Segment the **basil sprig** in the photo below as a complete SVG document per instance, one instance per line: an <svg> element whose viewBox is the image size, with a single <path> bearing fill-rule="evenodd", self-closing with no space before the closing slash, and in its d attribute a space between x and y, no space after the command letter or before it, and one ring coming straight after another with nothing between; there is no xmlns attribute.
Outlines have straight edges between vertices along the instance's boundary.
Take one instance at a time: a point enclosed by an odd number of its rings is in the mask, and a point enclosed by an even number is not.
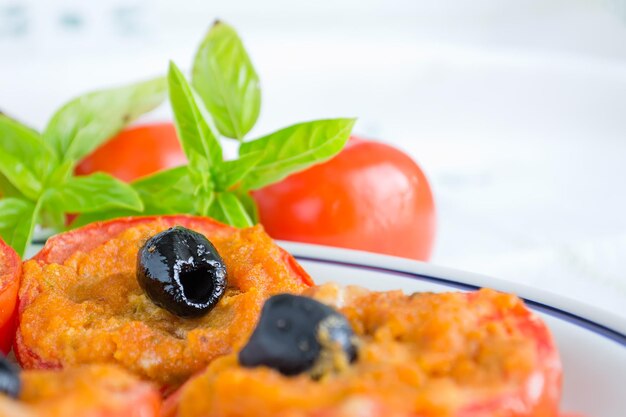
<svg viewBox="0 0 626 417"><path fill-rule="evenodd" d="M227 223L239 226L251 225L258 221L256 204L250 195L251 191L281 180L289 175L330 159L340 151L348 140L355 121L348 118L320 120L295 124L259 138L245 141L245 135L252 129L258 118L261 104L261 89L258 75L240 38L234 29L224 22L217 21L200 44L192 66L191 95L205 120L209 126L215 125L219 133L225 137L237 139L240 143L238 158L230 161L213 161L210 165L210 174L213 196L208 207L208 214ZM184 129L178 114L181 109L172 101L176 121L183 148L186 142L181 133ZM170 76L170 96L177 87ZM197 162L190 159L189 168L193 169ZM221 156L221 150L214 149L215 155ZM212 146L215 142L211 139L208 143ZM194 136L203 139L201 135Z"/></svg>
<svg viewBox="0 0 626 417"><path fill-rule="evenodd" d="M91 213L106 210L122 209L137 213L145 210L142 200L133 187L106 174L100 173L79 177L73 175L74 168L81 159L142 114L155 108L164 100L167 86L164 77L145 82L91 93L72 100L55 113L41 134L4 115L0 115L0 236L22 256L31 239L36 224L60 230L64 228L66 213Z"/></svg>
<svg viewBox="0 0 626 417"><path fill-rule="evenodd" d="M257 220L256 210L249 197L249 192L282 179L288 175L330 158L340 151L348 139L354 123L354 119L330 119L297 124L257 139L240 144L238 158L225 161L218 134L211 126L224 115L221 108L205 107L205 103L211 103L205 92L205 101L198 98L203 96L189 84L175 64L171 62L168 79L171 105L178 134L184 151L188 158L188 177L193 186L188 189L192 192L179 198L192 198L196 203L194 213L213 217L223 222L239 227L252 226ZM199 64L194 65L194 80L205 76L213 78L217 76L225 85L217 92L234 91L242 81L229 76L232 71L239 72L244 79L250 74L256 74L241 43L231 27L218 22L209 33L197 56L216 64L205 74L198 71ZM258 106L256 102L249 103L244 100L237 103L229 114L230 121L244 120L249 107ZM227 73L220 76L214 68L221 68ZM167 204L161 204L161 211L168 211ZM214 49L220 52L215 56L210 54ZM245 125L248 131L254 123ZM200 80L194 84L204 85ZM227 48L234 48L226 53Z"/></svg>
<svg viewBox="0 0 626 417"><path fill-rule="evenodd" d="M291 174L327 160L337 154L347 142L355 120L350 118L327 119L295 124L253 140L244 138L256 122L260 111L261 93L258 75L239 37L233 28L218 21L211 29L199 47L192 68L192 78L190 83L175 64L171 62L167 77L116 89L87 94L68 103L55 114L41 135L11 119L0 115L0 189L4 197L0 202L0 234L22 255L37 223L62 229L66 213L81 213L72 226L79 226L90 222L139 213L149 215L183 213L209 216L238 227L250 226L258 222L257 207L249 192L281 180ZM86 177L72 177L76 163L138 116L157 106L166 95L166 85L180 142L188 161L187 165L159 172L126 184L100 172ZM239 140L238 158L225 160L221 143L225 137Z"/></svg>
<svg viewBox="0 0 626 417"><path fill-rule="evenodd" d="M208 216L237 227L253 226L258 220L255 203L248 193L253 190L279 180L290 174L332 157L341 149L347 140L354 123L354 119L331 119L297 124L240 145L238 158L224 161L220 135L214 126L213 119L201 98L174 63L170 63L168 76L169 94L178 136L183 150L189 161L187 165L167 170L139 179L131 184L143 201L145 214L163 214L184 213ZM80 216L75 225L82 225L93 221L133 214L128 210L114 209Z"/></svg>
<svg viewBox="0 0 626 417"><path fill-rule="evenodd" d="M231 26L217 21L201 43L192 67L192 78L190 83L174 63L170 63L168 76L169 96L179 139L189 165L160 172L137 180L131 184L142 200L145 214L164 214L183 213L209 216L238 227L250 226L258 222L257 207L249 192L281 180L289 175L329 159L338 153L347 142L355 120L348 118L319 120L295 124L259 138L245 141L245 136L253 127L258 117L261 100L258 76L240 38ZM118 208L79 216L74 225L82 225L94 221L130 215L131 211ZM225 137L240 140L238 158L224 161L221 143Z"/></svg>

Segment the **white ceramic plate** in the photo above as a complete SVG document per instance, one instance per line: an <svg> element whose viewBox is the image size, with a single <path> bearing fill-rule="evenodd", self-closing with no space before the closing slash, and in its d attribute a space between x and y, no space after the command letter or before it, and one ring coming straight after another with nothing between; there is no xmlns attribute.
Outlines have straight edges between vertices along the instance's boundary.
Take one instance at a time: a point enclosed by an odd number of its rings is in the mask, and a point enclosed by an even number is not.
<svg viewBox="0 0 626 417"><path fill-rule="evenodd" d="M407 292L473 290L483 286L517 294L526 300L527 305L541 316L551 329L560 350L564 372L562 410L585 413L590 417L624 417L626 413L626 397L624 389L626 378L626 320L594 308L574 302L541 290L483 276L438 267L428 264L408 260L362 252L295 243L281 242L282 246L293 254L317 282L334 281L345 285L354 284L377 290L401 289Z"/></svg>

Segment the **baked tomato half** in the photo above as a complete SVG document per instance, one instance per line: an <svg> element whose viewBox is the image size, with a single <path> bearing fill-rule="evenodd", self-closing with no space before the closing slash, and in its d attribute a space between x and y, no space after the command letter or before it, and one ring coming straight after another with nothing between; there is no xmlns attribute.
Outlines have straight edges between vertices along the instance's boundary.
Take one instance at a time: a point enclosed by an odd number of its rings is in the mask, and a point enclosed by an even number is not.
<svg viewBox="0 0 626 417"><path fill-rule="evenodd" d="M75 172L80 175L85 175L100 171L108 173L121 180L128 182L159 171L186 164L187 160L179 142L174 125L168 122L134 126L126 129L97 149L77 165Z"/></svg>
<svg viewBox="0 0 626 417"><path fill-rule="evenodd" d="M228 355L213 362L205 372L193 378L164 403L163 415L169 417L231 417L249 415L261 417L354 417L358 416L385 417L557 417L561 386L561 363L555 344L545 324L515 296L486 289L470 293L418 293L406 296L402 291L376 292L354 287L341 288L330 283L307 290L304 294L341 314L351 327L350 332L335 313L329 313L332 320L323 319L313 328L318 336L307 339L307 349L302 349L302 335L308 334L301 322L293 340L289 332L295 322L317 314L310 306L295 311L296 301L264 308L260 323L246 347L237 355ZM357 349L351 361L342 360L336 353L346 351L347 341ZM299 357L311 366L295 375L291 372ZM273 319L262 326L267 313ZM325 365L325 373L313 373ZM313 358L308 357L311 351L320 352Z"/></svg>
<svg viewBox="0 0 626 417"><path fill-rule="evenodd" d="M21 261L19 255L0 238L0 351L6 354L11 348L14 336L16 323L16 314L17 296L19 287L21 272Z"/></svg>
<svg viewBox="0 0 626 417"><path fill-rule="evenodd" d="M428 261L432 251L435 234L435 206L430 186L422 170L408 155L387 144L352 137L342 151L331 160L290 176L284 180L255 191L253 196L258 205L260 221L271 236L277 239L311 243L362 250Z"/></svg>
<svg viewBox="0 0 626 417"><path fill-rule="evenodd" d="M110 365L92 365L57 371L25 371L20 373L21 390L16 400L0 393L0 415L5 417L158 417L160 408L161 398L157 389L150 384L142 381L121 369Z"/></svg>
<svg viewBox="0 0 626 417"><path fill-rule="evenodd" d="M258 226L240 229L225 225L209 218L179 215L175 216L125 218L92 224L51 238L37 255L23 265L23 276L19 300L19 322L14 350L19 363L25 368L61 368L91 363L114 363L145 379L153 381L163 387L176 387L217 357L228 353L244 343L252 330L265 299L278 292L298 293L312 285L311 279L290 254L282 249ZM156 254L158 244L145 247L154 237L180 227L204 236L220 255L226 271L227 282L207 281L191 269L187 258L194 255L196 248L179 260L174 252L162 253L177 271L172 286L183 290L172 294L172 302L187 302L193 306L202 303L196 299L209 290L209 295L219 286L223 293L211 310L200 316L188 317L171 310L156 301L140 283L139 254L145 250Z"/></svg>

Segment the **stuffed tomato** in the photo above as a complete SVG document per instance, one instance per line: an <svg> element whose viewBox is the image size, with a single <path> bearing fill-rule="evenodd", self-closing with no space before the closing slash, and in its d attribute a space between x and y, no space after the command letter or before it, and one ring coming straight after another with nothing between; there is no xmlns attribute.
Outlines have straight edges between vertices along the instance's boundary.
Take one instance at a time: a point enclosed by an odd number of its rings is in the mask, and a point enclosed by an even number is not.
<svg viewBox="0 0 626 417"><path fill-rule="evenodd" d="M2 381L0 392L0 415L4 417L113 417L117 416L132 417L158 417L161 401L160 395L156 387L139 379L120 368L110 365L85 365L67 370L36 370L19 372L5 362L0 367L0 377Z"/></svg>
<svg viewBox="0 0 626 417"><path fill-rule="evenodd" d="M526 308L521 300L512 295L486 290L469 293L418 293L408 296L400 292L374 292L352 287L343 290L333 284L307 290L307 295L324 305L333 307L342 318L329 317L310 324L319 336L315 339L303 337L305 324L298 322L299 333L292 340L288 329L298 321L297 298L287 306L264 307L259 324L249 342L239 353L221 358L211 364L205 372L193 378L165 402L163 415L169 417L236 417L248 415L282 417L362 416L467 417L557 417L560 397L561 363L553 339L543 322ZM321 347L313 358L307 356L313 349L316 339ZM314 315L312 307L304 307L306 318ZM322 338L324 323L334 323ZM328 335L337 342L328 345ZM278 357L270 352L281 352Z"/></svg>
<svg viewBox="0 0 626 417"><path fill-rule="evenodd" d="M37 255L23 265L24 277L20 290L19 323L14 350L19 363L25 368L59 368L89 363L115 363L141 377L169 387L178 385L219 356L229 353L245 342L253 328L265 299L278 292L298 293L312 284L310 278L291 256L275 244L260 226L237 230L208 218L185 216L126 218L93 224L51 238ZM210 311L187 316L157 297L180 284L183 292L173 293L171 303L176 307L184 300L189 308L200 305L194 297L220 290L219 298L213 297ZM218 264L217 260L206 259L205 254L217 256L223 267L217 283L202 281L205 276L191 267L201 266L194 258L201 253L207 268ZM158 274L169 268L175 273L174 281L165 284L159 276L146 283L145 260L149 273Z"/></svg>

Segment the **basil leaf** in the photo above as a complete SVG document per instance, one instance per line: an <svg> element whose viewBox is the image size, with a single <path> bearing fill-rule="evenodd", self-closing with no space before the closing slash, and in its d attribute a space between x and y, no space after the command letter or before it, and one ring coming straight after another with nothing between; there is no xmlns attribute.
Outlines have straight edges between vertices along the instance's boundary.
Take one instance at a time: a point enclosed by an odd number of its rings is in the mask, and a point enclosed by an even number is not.
<svg viewBox="0 0 626 417"><path fill-rule="evenodd" d="M181 213L194 214L193 185L190 180L186 166L181 166L153 174L135 181L131 185L143 202L144 208L141 214L146 215L177 214ZM134 210L116 208L115 209L103 210L82 214L71 224L72 228L82 226L93 222L128 216L138 215Z"/></svg>
<svg viewBox="0 0 626 417"><path fill-rule="evenodd" d="M22 193L0 172L0 197L24 197Z"/></svg>
<svg viewBox="0 0 626 417"><path fill-rule="evenodd" d="M53 152L42 139L39 133L15 120L4 115L0 114L0 153L9 154L18 159L23 163L34 176L40 179L45 177L57 163L55 156Z"/></svg>
<svg viewBox="0 0 626 417"><path fill-rule="evenodd" d="M204 216L210 216L211 211L213 203L216 198L216 193L211 190L200 190L194 194L194 213Z"/></svg>
<svg viewBox="0 0 626 417"><path fill-rule="evenodd" d="M165 98L166 86L165 79L161 77L152 80L116 88L94 92L79 97L66 104L52 116L43 134L45 142L51 146L60 160L78 161L90 153L108 139L112 137L127 125L141 115L152 110L160 105Z"/></svg>
<svg viewBox="0 0 626 417"><path fill-rule="evenodd" d="M73 177L64 183L62 187L55 189L51 189L52 194L48 198L54 201L55 206L62 207L64 212L77 213L100 211L115 208L123 208L138 211L143 210L143 205L136 191L129 185L105 173L97 173L87 176Z"/></svg>
<svg viewBox="0 0 626 417"><path fill-rule="evenodd" d="M261 95L258 75L255 70L240 38L232 27L222 22L218 21L211 29L201 44L195 57L192 70L192 84L204 101L207 108L213 116L218 129L224 136L241 140L253 127L259 115L261 103Z"/></svg>
<svg viewBox="0 0 626 417"><path fill-rule="evenodd" d="M186 165L155 173L154 174L136 181L131 184L140 197L144 204L144 214L165 214L188 213L194 213L193 185L188 174L188 169Z"/></svg>
<svg viewBox="0 0 626 417"><path fill-rule="evenodd" d="M197 155L204 157L209 163L208 167L219 165L222 161L222 151L220 143L207 122L191 88L182 73L174 63L170 61L170 66L168 76L169 94L179 140L192 168L196 168L199 163Z"/></svg>
<svg viewBox="0 0 626 417"><path fill-rule="evenodd" d="M42 190L42 185L33 172L29 170L24 161L8 153L0 152L0 173L2 173L14 187L18 189L27 197L32 200L36 200L41 192Z"/></svg>
<svg viewBox="0 0 626 417"><path fill-rule="evenodd" d="M242 156L237 159L225 161L220 168L216 175L216 185L218 190L223 191L227 191L230 186L235 186L260 162L263 157L263 152L253 152Z"/></svg>
<svg viewBox="0 0 626 417"><path fill-rule="evenodd" d="M52 152L44 143L35 131L4 115L0 115L0 173L5 181L11 184L13 188L32 200L36 200L43 189L42 179L46 177L49 171L56 161ZM5 185L3 189L12 190Z"/></svg>
<svg viewBox="0 0 626 417"><path fill-rule="evenodd" d="M75 163L72 161L68 161L66 160L57 166L50 174L46 182L50 187L58 186L65 183L69 179L72 177L74 167Z"/></svg>
<svg viewBox="0 0 626 417"><path fill-rule="evenodd" d="M244 207L249 216L253 222L255 224L259 223L259 214L258 207L255 200L253 198L248 192L235 192L237 197Z"/></svg>
<svg viewBox="0 0 626 417"><path fill-rule="evenodd" d="M73 222L69 225L68 229L78 228L97 221L104 221L122 217L135 216L137 215L137 212L131 210L125 209L121 209L118 208L114 209L100 211L96 211L87 213L83 213L76 217Z"/></svg>
<svg viewBox="0 0 626 417"><path fill-rule="evenodd" d="M217 194L215 200L211 206L210 215L218 220L236 227L248 227L253 225L254 223L248 214L245 208L236 195L230 192L222 192Z"/></svg>
<svg viewBox="0 0 626 417"><path fill-rule="evenodd" d="M241 144L239 151L241 156L256 152L264 152L263 158L247 175L242 184L244 189L257 189L280 180L292 173L300 171L318 163L328 160L341 150L349 138L355 119L328 119L296 124L261 138Z"/></svg>
<svg viewBox="0 0 626 417"><path fill-rule="evenodd" d="M55 192L52 190L44 192L43 204L42 202L39 218L39 225L44 228L50 228L54 230L63 230L65 227L67 219L62 202L55 198Z"/></svg>
<svg viewBox="0 0 626 417"><path fill-rule="evenodd" d="M0 200L0 234L7 243L22 257L30 243L39 210L39 203L35 204L26 200L15 198L5 198Z"/></svg>

